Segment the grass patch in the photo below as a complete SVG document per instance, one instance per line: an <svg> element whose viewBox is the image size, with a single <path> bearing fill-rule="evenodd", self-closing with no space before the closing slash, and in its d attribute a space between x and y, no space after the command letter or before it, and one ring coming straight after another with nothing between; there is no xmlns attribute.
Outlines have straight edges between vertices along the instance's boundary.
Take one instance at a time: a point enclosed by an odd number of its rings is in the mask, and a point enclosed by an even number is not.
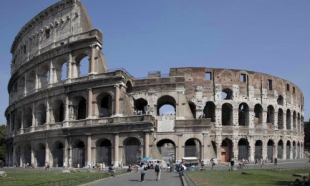
<svg viewBox="0 0 310 186"><path fill-rule="evenodd" d="M263 186L282 186L289 185L298 178L302 181L302 179L297 177L292 176L293 174L304 173L309 173L310 169L298 169L278 170L272 169L274 170L257 170L235 171L216 171L218 170L212 171L187 171L188 175L197 186ZM242 172L248 173L243 175Z"/></svg>
<svg viewBox="0 0 310 186"><path fill-rule="evenodd" d="M50 185L59 185L57 186L66 185L78 185L83 183L87 183L92 181L108 177L110 177L110 174L105 173L101 172L86 172L66 173L62 173L59 171L39 171L34 170L30 171L20 170L5 170L7 176L8 177L0 179L0 185L3 186L12 186L39 185L43 183L51 183ZM52 183L56 183L57 184L52 184ZM48 185L50 184L46 184L44 185Z"/></svg>

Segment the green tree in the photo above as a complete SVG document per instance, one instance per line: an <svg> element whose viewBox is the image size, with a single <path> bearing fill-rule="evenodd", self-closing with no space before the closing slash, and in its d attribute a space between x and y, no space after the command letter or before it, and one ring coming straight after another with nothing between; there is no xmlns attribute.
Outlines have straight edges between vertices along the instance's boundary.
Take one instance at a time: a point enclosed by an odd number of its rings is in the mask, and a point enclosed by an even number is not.
<svg viewBox="0 0 310 186"><path fill-rule="evenodd" d="M6 136L6 126L4 125L0 125L0 163L2 159L2 161L5 161L6 155L6 148L5 144Z"/></svg>

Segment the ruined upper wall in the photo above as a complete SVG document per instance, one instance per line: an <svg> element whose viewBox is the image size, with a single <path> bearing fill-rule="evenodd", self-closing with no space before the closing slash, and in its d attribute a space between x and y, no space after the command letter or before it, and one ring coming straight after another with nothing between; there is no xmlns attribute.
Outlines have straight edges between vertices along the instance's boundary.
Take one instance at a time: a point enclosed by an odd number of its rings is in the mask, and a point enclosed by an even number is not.
<svg viewBox="0 0 310 186"><path fill-rule="evenodd" d="M55 47L69 43L70 36L78 35L88 31L93 30L93 27L87 12L83 4L77 0L63 0L44 10L37 15L26 24L22 28L16 36L11 48L12 58L12 73L16 70L18 66L37 56L41 53Z"/></svg>

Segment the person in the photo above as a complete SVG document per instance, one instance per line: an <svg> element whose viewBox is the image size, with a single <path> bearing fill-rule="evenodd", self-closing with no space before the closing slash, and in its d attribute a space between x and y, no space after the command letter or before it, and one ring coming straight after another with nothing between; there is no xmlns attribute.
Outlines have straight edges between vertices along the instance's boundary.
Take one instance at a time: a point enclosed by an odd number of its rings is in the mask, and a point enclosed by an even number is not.
<svg viewBox="0 0 310 186"><path fill-rule="evenodd" d="M213 170L215 165L214 159L212 157L210 161L211 165L211 170Z"/></svg>
<svg viewBox="0 0 310 186"><path fill-rule="evenodd" d="M111 176L115 177L115 169L114 164L112 164L108 167L110 168L108 169L111 174Z"/></svg>
<svg viewBox="0 0 310 186"><path fill-rule="evenodd" d="M235 159L231 158L230 165L230 170L233 171L234 165L234 160Z"/></svg>
<svg viewBox="0 0 310 186"><path fill-rule="evenodd" d="M127 171L128 172L132 172L132 167L133 166L129 165Z"/></svg>
<svg viewBox="0 0 310 186"><path fill-rule="evenodd" d="M170 163L167 163L167 171L171 171Z"/></svg>
<svg viewBox="0 0 310 186"><path fill-rule="evenodd" d="M156 181L159 181L160 180L162 165L161 167L161 162L159 161L158 160L155 164L154 168L156 175Z"/></svg>
<svg viewBox="0 0 310 186"><path fill-rule="evenodd" d="M276 156L274 159L274 165L277 166L277 161L278 161Z"/></svg>
<svg viewBox="0 0 310 186"><path fill-rule="evenodd" d="M141 182L144 182L144 178L147 170L147 165L146 165L143 163L141 163Z"/></svg>
<svg viewBox="0 0 310 186"><path fill-rule="evenodd" d="M261 157L260 168L262 168L264 164L264 161Z"/></svg>
<svg viewBox="0 0 310 186"><path fill-rule="evenodd" d="M47 171L49 168L49 163L46 163L45 167L45 171Z"/></svg>
<svg viewBox="0 0 310 186"><path fill-rule="evenodd" d="M178 161L176 161L175 168L176 171L179 172L179 169L180 165Z"/></svg>
<svg viewBox="0 0 310 186"><path fill-rule="evenodd" d="M204 170L204 161L201 161L201 170Z"/></svg>
<svg viewBox="0 0 310 186"><path fill-rule="evenodd" d="M179 175L180 177L184 175L185 174L183 174L186 169L186 168L183 163L182 161L179 165Z"/></svg>

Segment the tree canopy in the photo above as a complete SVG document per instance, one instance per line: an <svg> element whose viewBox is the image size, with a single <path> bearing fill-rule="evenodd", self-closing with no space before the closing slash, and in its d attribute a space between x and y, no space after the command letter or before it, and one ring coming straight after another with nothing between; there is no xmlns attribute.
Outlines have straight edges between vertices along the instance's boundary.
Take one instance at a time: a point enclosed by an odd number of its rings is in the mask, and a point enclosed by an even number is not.
<svg viewBox="0 0 310 186"><path fill-rule="evenodd" d="M6 137L6 126L4 125L0 125L0 163L2 159L2 161L5 161L6 155L6 147L5 143Z"/></svg>

